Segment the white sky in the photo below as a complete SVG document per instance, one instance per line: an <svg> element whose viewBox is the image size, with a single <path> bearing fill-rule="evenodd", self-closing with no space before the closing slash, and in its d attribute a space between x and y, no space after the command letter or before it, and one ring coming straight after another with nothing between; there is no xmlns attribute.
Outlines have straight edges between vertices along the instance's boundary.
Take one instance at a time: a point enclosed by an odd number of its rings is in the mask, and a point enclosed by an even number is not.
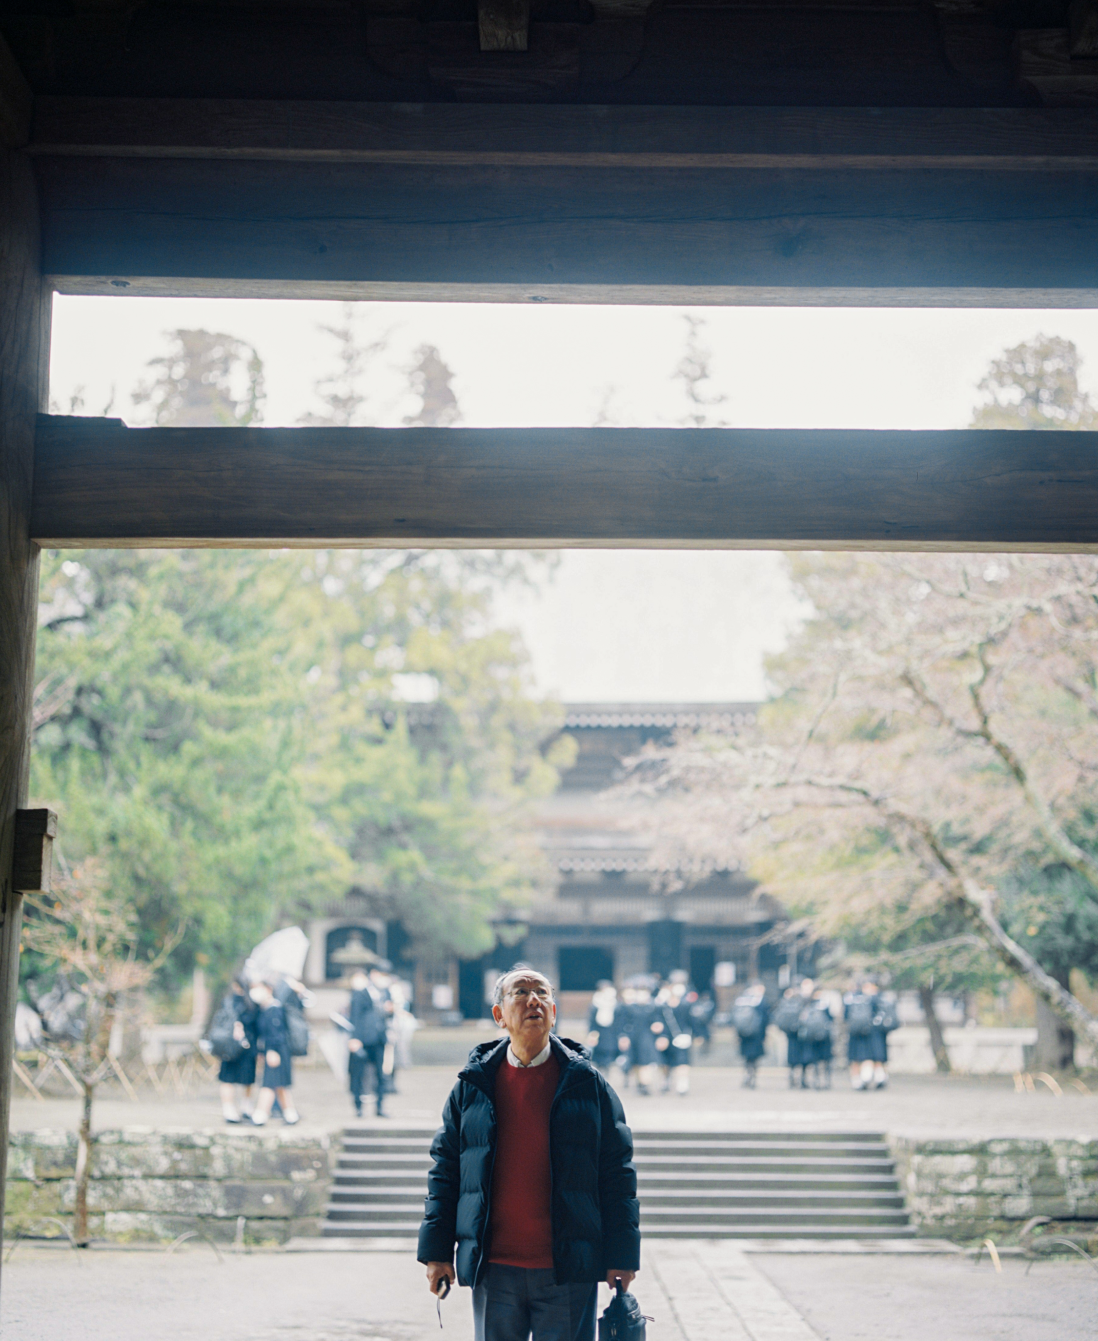
<svg viewBox="0 0 1098 1341"><path fill-rule="evenodd" d="M1040 333L1073 339L1084 359L1082 385L1098 400L1098 312L1073 310L692 308L705 323L701 341L712 351L710 393L727 397L710 411L710 422L749 427L963 428L979 398L975 388L992 358L1004 348ZM657 551L569 551L541 598L512 595L500 603L500 618L523 630L540 686L567 699L688 700L757 698L764 692L763 655L780 647L798 612L779 554ZM416 346L435 343L452 370L465 425L482 426L588 425L596 421L648 426L680 424L689 410L682 383L674 378L685 344L684 308L364 303L355 306L364 344L388 333L388 345L371 367L364 423L399 424L412 407L405 384ZM57 297L54 308L50 398L62 413L78 395L85 415L110 412L137 424L143 417L130 398L150 359L165 351L164 331L190 326L225 332L254 345L266 364L266 424L291 424L316 404L313 383L333 369L334 342L318 328L341 321L342 305L310 301Z"/></svg>

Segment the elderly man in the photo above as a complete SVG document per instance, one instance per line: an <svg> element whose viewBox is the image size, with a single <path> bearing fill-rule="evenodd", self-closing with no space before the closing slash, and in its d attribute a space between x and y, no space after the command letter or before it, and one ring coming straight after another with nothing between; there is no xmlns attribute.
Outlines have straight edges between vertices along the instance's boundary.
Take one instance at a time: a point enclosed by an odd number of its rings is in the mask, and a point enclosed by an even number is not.
<svg viewBox="0 0 1098 1341"><path fill-rule="evenodd" d="M551 1035L556 1009L551 983L541 974L520 965L499 977L494 989L493 1017L510 1038L476 1046L447 1101L433 1147L425 1214L419 1237L418 1260L426 1264L429 1287L436 1294L454 1280L454 1245L458 1282L472 1287L476 1341L555 1341L594 1341L597 1282L630 1286L639 1264L639 1218L632 1141L620 1101L579 1044Z"/></svg>

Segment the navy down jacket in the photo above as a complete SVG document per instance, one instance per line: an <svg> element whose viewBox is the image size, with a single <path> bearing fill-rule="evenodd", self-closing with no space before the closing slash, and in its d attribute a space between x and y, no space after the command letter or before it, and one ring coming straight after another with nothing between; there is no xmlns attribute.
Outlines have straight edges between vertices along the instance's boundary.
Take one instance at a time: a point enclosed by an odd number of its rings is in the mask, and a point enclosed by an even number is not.
<svg viewBox="0 0 1098 1341"><path fill-rule="evenodd" d="M611 1268L635 1270L639 1267L640 1232L632 1137L618 1096L591 1063L582 1045L552 1036L551 1045L561 1071L550 1113L553 1258L557 1283L599 1282ZM443 1122L430 1149L433 1161L417 1253L419 1262L450 1262L457 1244L456 1269L460 1284L475 1286L489 1259L490 1198L496 1141L496 1117L493 1099L498 1069L505 1061L507 1038L476 1046L443 1108Z"/></svg>

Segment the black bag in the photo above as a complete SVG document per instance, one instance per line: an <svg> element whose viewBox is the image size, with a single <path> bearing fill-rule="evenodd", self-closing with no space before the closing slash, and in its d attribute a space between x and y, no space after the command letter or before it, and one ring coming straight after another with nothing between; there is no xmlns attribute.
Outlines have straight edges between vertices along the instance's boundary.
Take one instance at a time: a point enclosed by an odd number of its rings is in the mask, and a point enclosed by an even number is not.
<svg viewBox="0 0 1098 1341"><path fill-rule="evenodd" d="M895 1003L891 1001L879 1001L873 1023L875 1027L886 1033L890 1033L900 1027L900 1021Z"/></svg>
<svg viewBox="0 0 1098 1341"><path fill-rule="evenodd" d="M874 1005L867 997L858 995L848 1003L847 1020L848 1033L852 1036L861 1037L868 1036L872 1031L874 1019Z"/></svg>
<svg viewBox="0 0 1098 1341"><path fill-rule="evenodd" d="M624 1290L619 1279L616 1283L616 1292L598 1322L598 1341L646 1341L646 1316L641 1313L639 1304L634 1295Z"/></svg>
<svg viewBox="0 0 1098 1341"><path fill-rule="evenodd" d="M831 1032L831 1022L829 1017L823 1009L814 1005L803 1017L798 1033L801 1040L815 1043L823 1041L829 1037Z"/></svg>
<svg viewBox="0 0 1098 1341"><path fill-rule="evenodd" d="M792 998L783 998L776 1008L772 1019L775 1026L787 1034L794 1034L798 1032L803 1008L803 1000Z"/></svg>
<svg viewBox="0 0 1098 1341"><path fill-rule="evenodd" d="M216 1013L209 1032L209 1042L212 1055L222 1061L231 1062L239 1058L245 1050L244 1044L235 1037L236 1013L232 999L226 999Z"/></svg>
<svg viewBox="0 0 1098 1341"><path fill-rule="evenodd" d="M295 999L284 1006L284 1010L289 1051L292 1057L299 1057L307 1055L309 1047L310 1033L302 1009Z"/></svg>
<svg viewBox="0 0 1098 1341"><path fill-rule="evenodd" d="M740 1001L734 1004L732 1012L732 1023L737 1033L743 1038L750 1038L759 1034L762 1029L762 1017L757 1005L753 1002Z"/></svg>

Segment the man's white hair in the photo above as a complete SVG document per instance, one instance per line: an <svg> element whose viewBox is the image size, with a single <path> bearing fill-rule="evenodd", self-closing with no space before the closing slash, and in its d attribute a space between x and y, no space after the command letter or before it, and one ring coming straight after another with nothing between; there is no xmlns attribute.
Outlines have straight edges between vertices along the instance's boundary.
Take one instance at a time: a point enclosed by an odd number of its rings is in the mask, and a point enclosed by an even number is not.
<svg viewBox="0 0 1098 1341"><path fill-rule="evenodd" d="M555 1001L555 991L551 982L546 975L522 963L514 965L499 976L494 985L491 1003L495 1006L501 1006L509 981L519 977L528 977L542 980L548 987Z"/></svg>

